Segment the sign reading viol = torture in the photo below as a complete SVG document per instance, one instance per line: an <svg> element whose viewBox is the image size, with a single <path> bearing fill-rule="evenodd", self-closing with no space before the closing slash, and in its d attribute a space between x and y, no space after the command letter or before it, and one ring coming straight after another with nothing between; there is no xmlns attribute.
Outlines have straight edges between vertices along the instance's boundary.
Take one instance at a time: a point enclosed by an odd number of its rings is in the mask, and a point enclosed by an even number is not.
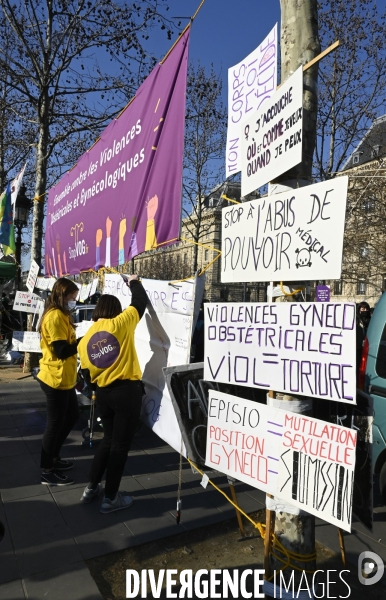
<svg viewBox="0 0 386 600"><path fill-rule="evenodd" d="M205 304L205 347L204 380L261 388L355 404L356 378L356 313L355 304L349 303L283 303L279 304L255 303Z"/></svg>

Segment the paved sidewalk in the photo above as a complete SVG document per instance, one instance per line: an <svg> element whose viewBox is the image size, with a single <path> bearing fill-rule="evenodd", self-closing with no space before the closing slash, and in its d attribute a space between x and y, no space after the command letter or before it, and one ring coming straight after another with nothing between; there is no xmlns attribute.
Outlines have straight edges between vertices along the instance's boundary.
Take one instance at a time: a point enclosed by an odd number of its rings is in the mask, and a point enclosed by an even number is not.
<svg viewBox="0 0 386 600"><path fill-rule="evenodd" d="M5 524L6 534L0 545L0 597L9 600L94 600L102 598L89 572L84 560L198 527L235 516L234 509L222 496L212 489L204 489L200 484L201 477L193 472L184 460L182 492L182 523L178 526L174 519L178 486L179 455L144 425L137 433L128 459L120 489L133 495L134 503L130 509L110 515L99 514L101 499L86 505L80 504L79 499L88 480L88 474L94 450L80 445L82 440L81 431L85 424L86 414L63 448L62 457L74 459L75 465L69 474L76 480L75 485L55 488L41 485L39 464L41 439L45 424L45 401L39 386L31 377L17 381L0 382L0 486L1 492L0 519ZM262 508L265 498L264 493L239 483L236 488L240 505L248 512ZM224 476L218 476L215 482L228 491L229 487Z"/></svg>
<svg viewBox="0 0 386 600"><path fill-rule="evenodd" d="M178 485L179 455L144 425L136 436L126 466L121 489L133 495L134 503L129 510L107 515L99 514L101 499L88 505L81 505L79 499L88 480L88 473L94 450L81 445L81 431L85 424L86 414L63 448L62 457L74 459L75 465L71 473L76 482L72 487L56 488L41 485L39 464L41 439L45 424L45 401L39 386L32 378L0 383L0 488L1 492L0 519L5 524L6 534L0 545L0 598L11 600L97 600L102 598L89 572L84 560L233 517L234 509L224 498L209 486L205 490L200 484L201 477L193 472L184 460L182 480L182 523L178 526L174 519ZM355 522L353 534L345 536L349 559L354 565L361 551L368 549L374 550L386 561L386 508L379 506L376 510L376 525L374 535ZM240 483L235 487L240 505L247 512L261 509L265 503L265 493ZM318 520L316 535L318 540L334 550L339 551L337 529ZM214 478L219 487L230 490L224 475Z"/></svg>

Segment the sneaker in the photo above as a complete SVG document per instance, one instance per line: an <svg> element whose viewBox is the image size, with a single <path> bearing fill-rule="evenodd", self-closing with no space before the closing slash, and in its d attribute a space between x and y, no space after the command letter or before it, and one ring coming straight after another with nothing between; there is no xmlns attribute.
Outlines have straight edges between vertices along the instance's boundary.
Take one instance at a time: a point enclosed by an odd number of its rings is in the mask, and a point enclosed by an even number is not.
<svg viewBox="0 0 386 600"><path fill-rule="evenodd" d="M100 511L103 515L111 512L113 512L127 508L131 506L133 502L133 498L127 495L123 496L118 492L114 500L110 500L105 496L102 503Z"/></svg>
<svg viewBox="0 0 386 600"><path fill-rule="evenodd" d="M74 464L73 462L68 460L62 459L59 457L60 458L56 460L53 465L54 469L64 471L64 470L68 470L72 468Z"/></svg>
<svg viewBox="0 0 386 600"><path fill-rule="evenodd" d="M41 477L41 483L45 485L54 486L65 486L69 485L74 484L74 480L71 479L65 475L59 470L54 470L49 472L42 472Z"/></svg>
<svg viewBox="0 0 386 600"><path fill-rule="evenodd" d="M102 489L102 484L98 482L96 489L89 488L88 486L86 487L80 500L81 503L87 503L91 502L93 498L98 496Z"/></svg>

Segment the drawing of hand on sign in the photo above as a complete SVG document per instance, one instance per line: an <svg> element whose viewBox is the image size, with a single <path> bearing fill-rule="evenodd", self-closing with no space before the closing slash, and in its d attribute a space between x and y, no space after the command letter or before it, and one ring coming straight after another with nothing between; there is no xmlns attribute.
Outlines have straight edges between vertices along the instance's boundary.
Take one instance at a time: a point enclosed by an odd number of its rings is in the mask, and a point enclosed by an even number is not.
<svg viewBox="0 0 386 600"><path fill-rule="evenodd" d="M155 215L158 209L158 196L154 195L149 201L147 205L147 214L146 237L146 241L145 250L149 250L157 246L157 242L155 228Z"/></svg>

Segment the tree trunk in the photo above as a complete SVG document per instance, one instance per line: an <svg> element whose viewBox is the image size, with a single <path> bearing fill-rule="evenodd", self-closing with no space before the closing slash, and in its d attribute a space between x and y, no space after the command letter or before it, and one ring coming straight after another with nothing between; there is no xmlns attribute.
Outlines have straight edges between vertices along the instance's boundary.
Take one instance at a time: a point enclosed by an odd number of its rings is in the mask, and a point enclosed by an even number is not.
<svg viewBox="0 0 386 600"><path fill-rule="evenodd" d="M280 0L281 10L281 82L286 81L290 75L296 71L299 66L304 65L320 53L320 45L318 33L317 0ZM312 174L312 162L316 140L317 98L317 87L318 65L316 64L304 73L303 110L303 162L285 174L281 179L310 179Z"/></svg>
<svg viewBox="0 0 386 600"><path fill-rule="evenodd" d="M281 0L281 83L285 82L294 71L311 60L320 53L320 45L318 35L317 0ZM285 182L288 187L294 188L311 182L312 172L312 162L316 140L317 100L317 88L318 64L304 72L303 83L303 145L302 162L298 165L278 178L277 182ZM275 527L275 534L286 549L297 554L312 554L315 550L315 517L300 510L298 514L292 514L285 512L276 512ZM308 413L311 402L303 397L299 399L288 395L276 394L276 400L272 399L271 404L276 407L281 403L288 406L287 411ZM312 570L316 568L315 561L311 562L296 561L295 564L299 569ZM279 571L284 565L272 556L271 563L272 570ZM283 575L287 582L294 572L292 566L283 570ZM301 571L295 571L294 582L299 582L301 575Z"/></svg>

